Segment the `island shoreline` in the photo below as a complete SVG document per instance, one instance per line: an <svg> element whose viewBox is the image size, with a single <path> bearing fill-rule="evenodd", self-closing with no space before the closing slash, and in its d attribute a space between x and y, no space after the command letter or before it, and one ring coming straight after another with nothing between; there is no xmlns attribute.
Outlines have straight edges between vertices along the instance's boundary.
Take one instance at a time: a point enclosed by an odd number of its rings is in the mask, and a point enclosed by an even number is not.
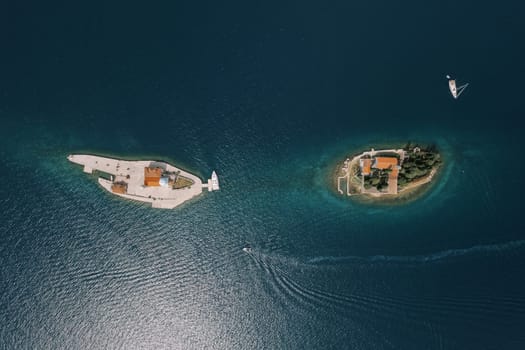
<svg viewBox="0 0 525 350"><path fill-rule="evenodd" d="M417 200L426 195L440 179L442 175L444 167L442 153L437 153L440 158L440 163L432 167L429 174L423 177L416 179L400 188L396 194L364 192L364 193L358 192L360 187L356 182L357 178L351 178L357 175L352 173L359 165L359 159L371 152L378 154L386 153L395 150L390 143L389 149L377 149L371 148L370 151L361 151L356 150L346 157L344 162L335 162L330 179L332 191L337 197L347 197L359 203L375 205L403 205ZM346 181L346 186L341 186L341 181ZM401 151L404 148L400 148L395 151Z"/></svg>

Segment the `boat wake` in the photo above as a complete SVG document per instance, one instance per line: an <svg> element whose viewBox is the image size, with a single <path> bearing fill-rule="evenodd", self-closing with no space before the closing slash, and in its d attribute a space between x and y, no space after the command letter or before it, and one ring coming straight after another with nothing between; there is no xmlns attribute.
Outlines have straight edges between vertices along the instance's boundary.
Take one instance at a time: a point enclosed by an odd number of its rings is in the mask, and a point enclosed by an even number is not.
<svg viewBox="0 0 525 350"><path fill-rule="evenodd" d="M311 264L342 263L352 261L356 262L375 263L427 263L440 262L450 258L452 258L481 253L495 253L520 248L525 246L525 240L517 240L498 244L482 245L478 245L467 248L451 249L426 255L404 256L375 255L373 256L324 256L314 257L307 260L307 263Z"/></svg>
<svg viewBox="0 0 525 350"><path fill-rule="evenodd" d="M481 319L486 320L496 318L504 319L525 313L525 298L512 292L494 295L485 291L477 292L468 291L464 293L450 292L426 293L411 292L411 288L388 288L378 287L377 280L359 279L361 267L356 270L344 270L344 277L339 274L339 269L316 263L351 260L417 262L435 261L451 256L456 256L479 252L495 252L518 248L525 245L525 240L501 244L478 246L466 249L451 250L425 256L406 257L384 256L376 256L367 258L353 257L322 257L311 259L309 264L304 264L300 260L280 255L270 255L258 251L249 255L264 273L267 293L278 296L285 307L295 313L326 315L345 323L356 332L356 337L376 341L375 348L389 348L395 342L393 338L385 336L381 329L395 325L417 327L422 334L427 334L431 342L437 345L443 343L438 326L446 323L452 315L469 321L474 325ZM369 314L382 315L383 321L370 322ZM406 318L407 313L415 320L423 319L427 320L424 325ZM405 281L410 285L410 280Z"/></svg>

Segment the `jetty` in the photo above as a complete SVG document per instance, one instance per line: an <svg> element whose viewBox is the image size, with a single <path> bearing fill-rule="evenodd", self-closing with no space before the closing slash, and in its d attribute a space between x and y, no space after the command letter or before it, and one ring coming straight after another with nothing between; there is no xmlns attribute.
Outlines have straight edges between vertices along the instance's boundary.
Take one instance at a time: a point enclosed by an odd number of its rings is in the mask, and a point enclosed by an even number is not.
<svg viewBox="0 0 525 350"><path fill-rule="evenodd" d="M204 188L213 191L219 189L218 178L214 171L212 178L204 184L199 177L192 174L163 161L149 160L131 161L84 154L72 154L67 157L70 162L83 166L83 172L90 174L95 173L99 175L98 182L104 189L113 194L128 199L149 203L155 208L172 209L201 194Z"/></svg>

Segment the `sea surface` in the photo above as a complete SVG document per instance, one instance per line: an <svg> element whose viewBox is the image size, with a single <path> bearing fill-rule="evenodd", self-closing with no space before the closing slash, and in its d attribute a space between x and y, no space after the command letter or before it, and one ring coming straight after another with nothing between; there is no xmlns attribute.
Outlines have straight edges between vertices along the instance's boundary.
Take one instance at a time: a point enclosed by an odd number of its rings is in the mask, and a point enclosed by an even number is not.
<svg viewBox="0 0 525 350"><path fill-rule="evenodd" d="M525 349L525 251L523 125L524 118L525 5L518 1L380 1L182 2L13 2L0 4L0 349ZM390 144L401 145L409 141L438 145L446 160L437 183L415 202L389 206L360 203L338 195L333 188L333 167L354 152ZM66 160L68 154L85 152L131 158L165 159L206 179L216 169L222 190L203 195L174 210L159 210L107 194L94 179ZM449 95L446 73L471 84L457 101ZM241 250L247 243L254 249L249 255Z"/></svg>

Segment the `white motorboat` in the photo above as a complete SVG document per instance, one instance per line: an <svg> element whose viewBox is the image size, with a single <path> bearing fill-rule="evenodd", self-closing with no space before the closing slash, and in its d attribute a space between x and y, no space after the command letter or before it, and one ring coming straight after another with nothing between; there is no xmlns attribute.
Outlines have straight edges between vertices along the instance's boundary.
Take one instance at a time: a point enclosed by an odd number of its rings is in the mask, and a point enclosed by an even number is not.
<svg viewBox="0 0 525 350"><path fill-rule="evenodd" d="M211 181L211 185L213 192L214 190L218 190L220 189L219 184L218 177L215 171L212 172Z"/></svg>

